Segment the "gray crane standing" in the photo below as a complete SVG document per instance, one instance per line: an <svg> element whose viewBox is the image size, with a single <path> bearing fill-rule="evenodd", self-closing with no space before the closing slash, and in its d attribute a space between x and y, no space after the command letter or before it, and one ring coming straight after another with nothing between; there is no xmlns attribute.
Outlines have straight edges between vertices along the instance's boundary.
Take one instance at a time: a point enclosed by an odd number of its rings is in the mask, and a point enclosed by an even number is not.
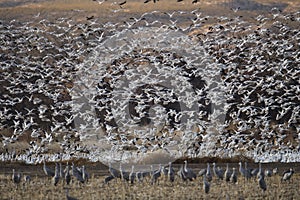
<svg viewBox="0 0 300 200"><path fill-rule="evenodd" d="M21 182L21 177L20 173L16 173L14 168L13 170L12 179L13 183L18 184Z"/></svg>
<svg viewBox="0 0 300 200"><path fill-rule="evenodd" d="M240 161L239 163L239 170L242 176L247 180L249 180L251 177L251 175L246 166L246 162L245 164L245 168L242 167L242 163Z"/></svg>
<svg viewBox="0 0 300 200"><path fill-rule="evenodd" d="M71 166L72 170L72 174L79 182L84 183L84 179L83 179L81 171L79 171L75 166L73 162L72 164L72 168Z"/></svg>
<svg viewBox="0 0 300 200"><path fill-rule="evenodd" d="M261 164L259 161L259 167L257 175L258 180L260 177L264 178L265 176L264 172L261 166Z"/></svg>
<svg viewBox="0 0 300 200"><path fill-rule="evenodd" d="M258 183L260 187L263 191L266 191L267 190L267 186L265 180L264 181L264 176L260 175L258 178Z"/></svg>
<svg viewBox="0 0 300 200"><path fill-rule="evenodd" d="M129 180L131 184L133 184L135 180L135 175L136 177L134 170L134 165L132 165L132 167L131 171L129 175Z"/></svg>
<svg viewBox="0 0 300 200"><path fill-rule="evenodd" d="M206 194L208 194L210 189L210 184L206 179L206 175L204 175L203 178L203 189Z"/></svg>
<svg viewBox="0 0 300 200"><path fill-rule="evenodd" d="M64 172L65 176L64 177L66 184L69 185L71 180L70 169L69 170L69 166L67 163L67 165Z"/></svg>
<svg viewBox="0 0 300 200"><path fill-rule="evenodd" d="M60 176L59 171L60 171L58 163L55 163L56 167L55 165L55 174L52 178L52 180L55 187L58 183L60 179Z"/></svg>
<svg viewBox="0 0 300 200"><path fill-rule="evenodd" d="M229 169L229 165L227 162L226 167L226 169L224 174L225 178L225 181L227 182L231 181L230 180L231 173Z"/></svg>
<svg viewBox="0 0 300 200"><path fill-rule="evenodd" d="M81 174L84 181L84 182L88 182L89 178L90 178L89 174L86 170L84 164L81 169Z"/></svg>
<svg viewBox="0 0 300 200"><path fill-rule="evenodd" d="M284 172L282 176L281 181L290 181L291 178L294 173L294 171L291 167L290 169Z"/></svg>
<svg viewBox="0 0 300 200"><path fill-rule="evenodd" d="M184 181L188 180L187 179L186 175L185 177L184 169L184 165L182 164L178 172L177 173L180 178Z"/></svg>
<svg viewBox="0 0 300 200"><path fill-rule="evenodd" d="M210 169L210 165L211 164L207 163L207 167L205 177L206 175L206 180L208 181L212 181L212 174Z"/></svg>
<svg viewBox="0 0 300 200"><path fill-rule="evenodd" d="M173 163L169 162L168 174L168 178L170 182L174 182L175 178L175 172L173 168L172 169L172 164Z"/></svg>
<svg viewBox="0 0 300 200"><path fill-rule="evenodd" d="M223 180L224 176L223 170L220 168L215 166L217 165L214 163L213 164L213 170L214 174L219 180Z"/></svg>
<svg viewBox="0 0 300 200"><path fill-rule="evenodd" d="M194 171L192 169L187 167L187 162L185 159L184 163L185 163L183 170L184 176L191 181L195 180L196 178L196 173L194 173Z"/></svg>
<svg viewBox="0 0 300 200"><path fill-rule="evenodd" d="M47 166L46 165L45 160L43 160L43 170L45 174L49 177L53 177L55 174L56 173Z"/></svg>
<svg viewBox="0 0 300 200"><path fill-rule="evenodd" d="M162 166L160 163L159 168L159 169L153 172L151 179L151 184L153 184L159 181L158 180L161 176Z"/></svg>
<svg viewBox="0 0 300 200"><path fill-rule="evenodd" d="M121 164L120 162L120 176L123 181L129 181L129 173L125 171L124 172Z"/></svg>
<svg viewBox="0 0 300 200"><path fill-rule="evenodd" d="M237 183L237 177L236 168L233 168L232 171L232 173L230 177L230 181L233 183Z"/></svg>
<svg viewBox="0 0 300 200"><path fill-rule="evenodd" d="M120 172L112 167L111 163L109 163L109 171L111 175L115 178L121 178L120 173Z"/></svg>

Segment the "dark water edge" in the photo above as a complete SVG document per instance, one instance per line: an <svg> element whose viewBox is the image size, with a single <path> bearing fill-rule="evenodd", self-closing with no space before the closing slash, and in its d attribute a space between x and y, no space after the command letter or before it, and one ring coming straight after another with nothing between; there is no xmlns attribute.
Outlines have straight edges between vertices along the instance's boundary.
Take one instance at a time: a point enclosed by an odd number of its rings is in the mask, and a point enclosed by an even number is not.
<svg viewBox="0 0 300 200"><path fill-rule="evenodd" d="M27 164L20 162L10 161L12 162L0 162L0 174L8 175L12 174L12 169L16 169L16 171L26 174L34 175L43 177L45 175L43 171L43 164ZM84 165L88 172L96 176L104 176L109 174L108 168L109 167L100 162L92 162L82 159L81 159L68 162L69 164L70 166L72 162L76 166L80 166ZM280 175L285 171L292 167L295 173L300 173L300 162L285 163L277 162L273 162L271 163L262 163L262 169L271 169L277 168ZM205 162L201 159L194 159L188 161L188 166L194 169L198 174L198 170L206 168L208 162L212 164L214 161L212 160ZM173 162L173 166L175 169L177 172L183 163L183 160L177 160ZM249 169L253 169L258 168L258 163L250 162L246 162ZM230 168L234 167L239 170L239 166L238 162L228 162ZM221 167L225 170L227 162L216 162L216 165ZM56 163L52 162L47 162L47 166L54 169ZM66 162L62 162L63 167L68 163ZM242 162L243 166L245 162Z"/></svg>

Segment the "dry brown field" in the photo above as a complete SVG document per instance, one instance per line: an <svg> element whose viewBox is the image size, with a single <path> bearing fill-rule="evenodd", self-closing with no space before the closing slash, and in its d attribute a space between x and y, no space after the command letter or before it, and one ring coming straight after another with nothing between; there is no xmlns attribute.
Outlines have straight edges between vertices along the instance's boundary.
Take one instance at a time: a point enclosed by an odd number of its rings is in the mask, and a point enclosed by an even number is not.
<svg viewBox="0 0 300 200"><path fill-rule="evenodd" d="M61 179L57 186L54 186L50 178L46 177L42 170L42 165L27 165L15 163L2 163L0 175L0 199L47 199L51 200L62 199L66 199L66 190L68 187L69 195L78 199L268 199L273 200L278 199L291 200L300 198L300 184L299 163L284 164L282 163L273 163L263 164L262 167L266 169L271 169L278 166L279 174L271 177L266 177L267 189L265 192L261 190L255 177L249 181L245 181L243 177L239 175L237 184L229 183L218 180L214 177L210 184L210 190L208 194L204 194L202 177L198 176L196 180L192 182L184 182L176 175L175 182L171 183L162 176L157 184L151 185L149 179L145 178L142 183L135 182L134 184L115 179L104 185L104 180L109 174L107 167L99 163L86 163L86 168L91 177L88 183L82 184L72 177L72 181L70 185L66 185ZM11 179L12 171L14 167L24 175L30 175L32 179L28 184L23 181L18 185L14 184ZM290 167L294 168L295 172L290 182L281 182L281 175L283 171ZM189 165L197 174L200 169L205 168L206 163L194 163ZM238 163L230 163L229 166L238 168ZM181 164L175 164L174 166L176 173ZM225 165L221 163L216 164L225 170ZM55 163L48 163L48 166L53 169ZM257 164L249 163L249 167L257 167ZM80 166L84 163L76 163Z"/></svg>

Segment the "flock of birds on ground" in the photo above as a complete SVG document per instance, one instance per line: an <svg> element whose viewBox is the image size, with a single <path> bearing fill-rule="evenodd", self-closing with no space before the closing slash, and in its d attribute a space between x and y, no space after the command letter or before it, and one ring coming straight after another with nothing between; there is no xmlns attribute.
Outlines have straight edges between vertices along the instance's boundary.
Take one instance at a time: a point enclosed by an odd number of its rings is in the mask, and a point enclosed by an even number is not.
<svg viewBox="0 0 300 200"><path fill-rule="evenodd" d="M243 165L240 161L237 169L234 166L231 170L227 162L225 170L217 165L216 163L207 163L207 167L197 172L188 166L186 159L177 172L174 169L171 162L166 166L159 165L159 169L154 170L151 164L151 170L145 171L145 167L143 167L143 171L137 171L133 165L130 171L124 171L121 163L119 169L114 169L110 163L109 168L109 176L106 177L103 182L103 186L109 185L113 180L117 181L119 178L123 183L136 184L145 184L158 185L163 181L170 182L172 185L177 183L174 181L181 181L185 182L190 181L196 181L197 177L202 177L202 185L204 193L209 193L212 180L221 181L225 181L232 184L240 184L250 182L250 180L256 179L257 187L260 187L263 192L267 190L268 187L266 183L265 179L279 174L277 168L271 169L263 169L260 162L257 168L251 168L247 167L247 162ZM66 186L72 184L76 184L76 182L82 186L88 183L91 178L84 165L80 167L75 166L73 162L71 168L67 163L64 169L61 163L55 163L55 170L51 169L44 161L43 166L44 174L51 179L51 184L55 186L61 185ZM281 182L290 182L295 170L291 168L282 173L281 178ZM17 173L13 168L12 181L17 185L22 182L22 176L19 172ZM30 175L24 175L24 184L28 184L32 181ZM67 199L69 197L67 192Z"/></svg>
<svg viewBox="0 0 300 200"><path fill-rule="evenodd" d="M0 119L1 141L5 149L20 140L28 142L28 148L23 152L17 152L21 159L31 162L34 156L47 153L51 144L59 144L62 153L72 156L81 153L98 156L90 153L95 150L81 142L91 136L90 132L104 140L120 151L130 149L141 154L162 149L169 151L168 146L178 146L181 152L180 156L198 157L209 156L229 157L241 154L254 159L272 161L299 161L299 128L300 111L299 98L300 35L299 30L300 12L286 13L274 8L267 15L262 14L250 19L243 18L237 9L232 11L233 17L225 16L204 16L200 10L164 12L154 11L115 22L89 17L81 22L62 17L52 21L36 18L26 22L15 20L0 22ZM134 34L150 37L133 39ZM11 157L1 153L2 160ZM104 136L97 134L101 130L105 130ZM268 155L280 155L275 158ZM164 84L165 79L171 82ZM156 49L155 44L162 48Z"/></svg>

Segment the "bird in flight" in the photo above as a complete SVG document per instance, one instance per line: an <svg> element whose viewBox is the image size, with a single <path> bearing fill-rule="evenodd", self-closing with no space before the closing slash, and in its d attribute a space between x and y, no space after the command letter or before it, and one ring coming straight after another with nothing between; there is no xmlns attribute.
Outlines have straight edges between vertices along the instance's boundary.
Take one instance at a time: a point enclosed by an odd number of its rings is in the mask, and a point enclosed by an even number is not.
<svg viewBox="0 0 300 200"><path fill-rule="evenodd" d="M128 2L126 1L122 1L124 2L120 2L119 5L122 9L122 7L121 6L126 4Z"/></svg>

